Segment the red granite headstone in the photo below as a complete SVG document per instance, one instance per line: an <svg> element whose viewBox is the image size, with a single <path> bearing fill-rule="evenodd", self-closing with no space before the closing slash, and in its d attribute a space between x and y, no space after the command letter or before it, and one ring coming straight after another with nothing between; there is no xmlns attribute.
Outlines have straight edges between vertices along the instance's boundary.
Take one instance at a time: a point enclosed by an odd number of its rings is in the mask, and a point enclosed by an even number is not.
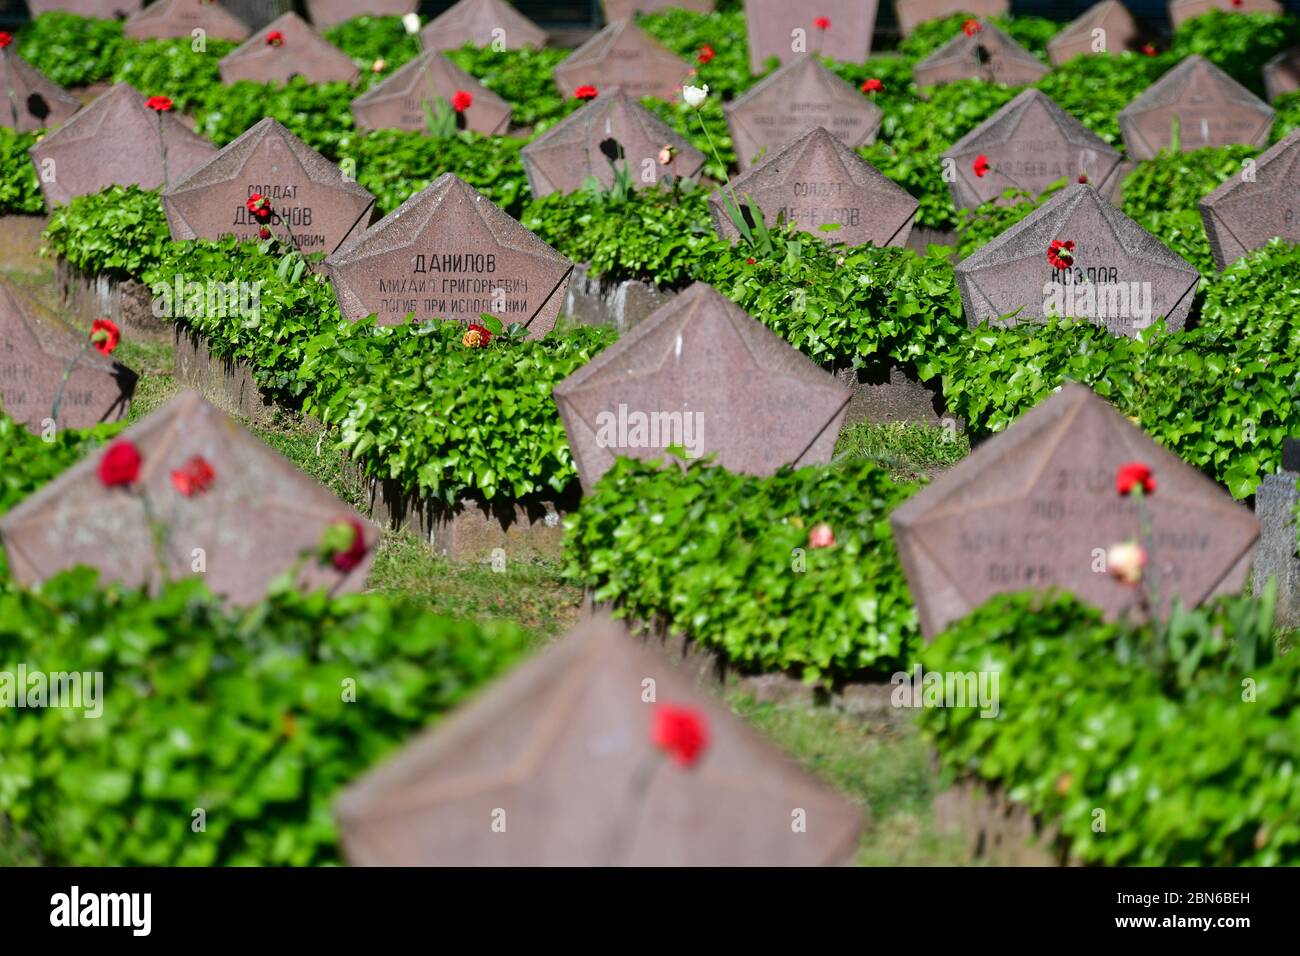
<svg viewBox="0 0 1300 956"><path fill-rule="evenodd" d="M400 324L413 312L416 321L441 318L477 323L481 314L492 314L505 324L522 323L532 338L540 338L554 326L573 264L455 175L447 172L367 231L348 240L325 263L343 315L354 321L375 313L380 325Z"/></svg>
<svg viewBox="0 0 1300 956"><path fill-rule="evenodd" d="M442 54L435 51L427 51L405 64L389 77L352 101L351 109L358 127L365 129L399 129L411 131L426 131L434 103L440 99L449 110L458 92L469 93L472 103L462 112L465 128L488 135L504 134L509 126L512 110L511 105L488 89Z"/></svg>
<svg viewBox="0 0 1300 956"><path fill-rule="evenodd" d="M138 185L146 190L183 180L217 152L210 142L191 131L170 113L161 114L162 139L166 147L166 176L160 139L159 114L145 107L145 98L126 83L118 83L32 147L30 151L47 206L66 205L73 197L97 192L111 185Z"/></svg>
<svg viewBox="0 0 1300 956"><path fill-rule="evenodd" d="M545 46L548 34L504 0L459 0L455 4L428 23L421 32L423 47L428 50L456 50L468 43L478 47L487 47L496 44L506 49L518 49L528 46L539 48Z"/></svg>
<svg viewBox="0 0 1300 956"><path fill-rule="evenodd" d="M652 96L667 100L675 100L692 67L631 21L621 21L609 24L555 67L553 73L558 88L566 96L572 96L578 87L590 85L600 90L616 86L635 97Z"/></svg>
<svg viewBox="0 0 1300 956"><path fill-rule="evenodd" d="M0 51L0 125L13 129L16 115L18 132L27 132L43 128L54 128L63 123L81 107L81 102L42 74L9 47Z"/></svg>
<svg viewBox="0 0 1300 956"><path fill-rule="evenodd" d="M1221 270L1235 260L1264 245L1272 238L1279 237L1290 243L1300 243L1300 129L1291 133L1226 181L1198 205L1217 267Z"/></svg>
<svg viewBox="0 0 1300 956"><path fill-rule="evenodd" d="M1081 15L1071 22L1049 41L1047 48L1049 61L1054 65L1061 65L1081 55L1108 54L1113 56L1134 48L1139 36L1136 23L1126 7L1118 0L1104 0L1090 7Z"/></svg>
<svg viewBox="0 0 1300 956"><path fill-rule="evenodd" d="M349 56L323 39L310 25L295 13L289 12L277 18L260 30L218 63L222 82L228 84L243 80L261 83L284 83L297 75L310 83L351 82L358 76L358 70Z"/></svg>
<svg viewBox="0 0 1300 956"><path fill-rule="evenodd" d="M949 41L914 66L913 78L918 86L926 87L968 79L975 79L1014 86L1036 83L1048 72L1048 67L1006 34L987 21L980 21L978 30L960 31Z"/></svg>
<svg viewBox="0 0 1300 956"><path fill-rule="evenodd" d="M133 39L192 37L193 31L202 29L209 38L243 42L250 34L249 26L216 2L205 2L201 0L157 0L129 18L124 24L123 33L126 37Z"/></svg>
<svg viewBox="0 0 1300 956"><path fill-rule="evenodd" d="M804 53L829 57L843 62L861 63L869 56L879 0L820 0L810 5L781 0L746 0L745 8L751 71L756 74L763 71L768 60L774 57L783 64ZM829 21L829 26L819 27L816 23Z"/></svg>

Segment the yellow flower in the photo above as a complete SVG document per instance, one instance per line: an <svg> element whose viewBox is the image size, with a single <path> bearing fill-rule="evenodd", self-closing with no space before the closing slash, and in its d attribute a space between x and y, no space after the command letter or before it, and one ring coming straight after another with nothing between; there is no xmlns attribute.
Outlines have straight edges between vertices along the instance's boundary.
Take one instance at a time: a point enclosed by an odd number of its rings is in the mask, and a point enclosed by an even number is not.
<svg viewBox="0 0 1300 956"><path fill-rule="evenodd" d="M481 333L476 329L470 329L463 335L462 342L463 345L470 348L477 347L483 344Z"/></svg>

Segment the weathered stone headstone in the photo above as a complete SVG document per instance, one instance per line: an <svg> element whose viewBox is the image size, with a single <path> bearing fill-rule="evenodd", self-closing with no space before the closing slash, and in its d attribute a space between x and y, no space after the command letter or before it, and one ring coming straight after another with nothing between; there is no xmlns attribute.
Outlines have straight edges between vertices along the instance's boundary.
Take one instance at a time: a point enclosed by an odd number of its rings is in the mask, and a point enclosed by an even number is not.
<svg viewBox="0 0 1300 956"><path fill-rule="evenodd" d="M230 84L242 80L264 83L284 83L297 75L310 83L351 82L358 76L358 70L349 56L323 39L309 24L295 13L289 12L277 18L260 30L218 63L222 83Z"/></svg>
<svg viewBox="0 0 1300 956"><path fill-rule="evenodd" d="M1047 66L1005 33L988 21L979 21L979 29L969 32L960 29L952 39L916 64L913 69L913 80L921 87L938 85L968 79L975 79L1012 86L1027 85L1037 82L1049 71Z"/></svg>
<svg viewBox="0 0 1300 956"><path fill-rule="evenodd" d="M572 96L578 87L589 85L601 90L617 86L634 97L652 96L671 101L679 97L683 82L693 68L633 22L625 20L611 23L581 46L554 68L553 74L557 87L566 96Z"/></svg>
<svg viewBox="0 0 1300 956"><path fill-rule="evenodd" d="M127 412L136 381L135 373L99 352L93 345L87 348L89 333L69 326L49 310L26 297L7 282L0 280L0 410L33 433L40 434L51 417L56 399L62 389L56 428L88 428L98 423L120 420Z"/></svg>
<svg viewBox="0 0 1300 956"><path fill-rule="evenodd" d="M1226 13L1255 13L1282 14L1282 5L1275 0L1170 0L1168 7L1169 18L1175 30L1188 20L1214 10Z"/></svg>
<svg viewBox="0 0 1300 956"><path fill-rule="evenodd" d="M1297 535L1295 509L1300 497L1297 483L1300 479L1300 463L1287 461L1287 447L1284 443L1284 459L1282 471L1264 476L1255 493L1254 513L1261 526L1260 540L1252 564L1252 592L1256 597L1261 594L1272 578L1277 580L1274 622L1275 629L1290 630L1300 629L1300 558L1297 554ZM1286 439L1291 445L1294 452L1294 440Z"/></svg>
<svg viewBox="0 0 1300 956"><path fill-rule="evenodd" d="M426 51L404 65L386 79L352 101L350 107L358 126L364 129L399 129L411 131L426 131L434 102L439 99L450 108L457 93L463 91L471 94L472 102L462 113L465 128L488 135L504 134L509 126L512 106L442 54L435 51Z"/></svg>
<svg viewBox="0 0 1300 956"><path fill-rule="evenodd" d="M1221 269L1278 236L1291 243L1300 242L1300 128L1292 132L1260 156L1240 173L1230 178L1203 200L1198 205L1217 268Z"/></svg>
<svg viewBox="0 0 1300 956"><path fill-rule="evenodd" d="M790 61L724 107L728 124L741 169L748 168L763 155L771 154L813 128L823 127L848 147L854 148L874 141L883 116L882 111L861 93L825 67L815 56L805 55Z"/></svg>
<svg viewBox="0 0 1300 956"><path fill-rule="evenodd" d="M770 227L780 221L797 223L800 230L818 235L832 242L855 246L870 242L877 246L905 246L918 206L918 201L820 126L732 180L730 187L723 187L710 198L711 215L719 235L732 240L739 234L727 210L729 196L747 216L750 199L762 211L764 220ZM827 223L840 228L828 232L820 228Z"/></svg>
<svg viewBox="0 0 1300 956"><path fill-rule="evenodd" d="M1117 117L1128 153L1134 160L1147 160L1171 146L1173 125L1177 123L1181 151L1186 152L1206 147L1219 147L1236 143L1262 146L1267 140L1275 112L1269 106L1215 65L1199 55L1192 55L1183 60L1122 110Z"/></svg>
<svg viewBox="0 0 1300 956"><path fill-rule="evenodd" d="M17 114L17 132L28 132L37 129L58 127L81 107L80 100L68 93L37 70L10 48L6 48L0 54L0 125L13 129L15 109ZM9 100L9 90L13 92L13 101Z"/></svg>
<svg viewBox="0 0 1300 956"><path fill-rule="evenodd" d="M118 19L136 12L142 7L144 0L27 0L29 9L33 17L44 13L58 11L72 13L82 16L106 19Z"/></svg>
<svg viewBox="0 0 1300 956"><path fill-rule="evenodd" d="M1062 588L1116 618L1141 609L1149 584L1155 583L1161 615L1178 599L1186 608L1242 588L1259 533L1256 518L1207 477L1158 444L1084 385L1067 384L892 512L890 522L925 636L931 637L996 594L1029 589ZM1134 460L1148 465L1154 473L1157 489L1142 501L1150 519L1151 537L1141 538L1138 505L1115 490L1117 469ZM1111 546L1136 539L1148 552L1144 583L1126 584L1108 574L1105 555Z"/></svg>
<svg viewBox="0 0 1300 956"><path fill-rule="evenodd" d="M83 564L101 571L101 579L133 586L157 583L160 559L173 580L200 574L212 591L238 604L252 604L264 596L271 580L300 564L297 580L303 588L353 592L363 589L380 531L334 494L195 393L187 390L118 436L135 445L142 459L136 488L106 487L98 474L105 449L98 449L5 515L0 530L14 578L25 585L36 585L64 569ZM348 570L301 555L317 553L325 529L339 522L355 522L364 539L365 554L353 554ZM161 555L152 542L149 512L168 529ZM211 474L198 476L202 491L183 479L193 473L196 456L211 466Z"/></svg>
<svg viewBox="0 0 1300 956"><path fill-rule="evenodd" d="M159 130L159 115L145 106L145 99L129 85L120 82L31 147L30 153L47 206L64 205L77 196L97 192L111 185L135 185L152 190L167 182L181 182L216 153L216 148L169 113L162 114L161 127L166 149L166 177L164 171Z"/></svg>
<svg viewBox="0 0 1300 956"><path fill-rule="evenodd" d="M1163 315L1167 320L1167 329L1174 332L1183 328L1200 273L1140 225L1103 200L1091 186L1075 184L1054 195L1035 211L954 267L968 322L972 328L986 320L995 325L1042 321L1052 314L1094 322L1117 335L1133 336Z"/></svg>
<svg viewBox="0 0 1300 956"><path fill-rule="evenodd" d="M783 64L804 53L829 57L842 62L859 63L869 57L878 6L877 0L819 0L814 4L793 3L788 0L746 0L745 9L751 72L756 74L763 71L768 60L774 57ZM830 25L823 29L816 26L818 19L829 20Z"/></svg>
<svg viewBox="0 0 1300 956"><path fill-rule="evenodd" d="M920 24L931 20L940 19L959 13L966 13L981 18L1007 15L1010 11L1010 0L895 0L896 17L901 34L905 37L910 35Z"/></svg>
<svg viewBox="0 0 1300 956"><path fill-rule="evenodd" d="M1264 67L1263 74L1265 89L1270 103L1282 95L1300 89L1300 46L1277 54Z"/></svg>
<svg viewBox="0 0 1300 956"><path fill-rule="evenodd" d="M733 471L767 476L786 464L799 466L830 461L851 394L832 376L705 283L694 283L553 389L583 489L588 491L620 456L641 459L664 459L669 446L681 446L690 459L716 454L716 464Z"/></svg>
<svg viewBox="0 0 1300 956"><path fill-rule="evenodd" d="M681 9L701 13L711 12L715 5L714 0L601 0L606 23L631 19L637 14L657 13L672 9Z"/></svg>
<svg viewBox="0 0 1300 956"><path fill-rule="evenodd" d="M505 49L518 49L528 46L539 48L545 46L548 34L504 0L460 0L428 23L421 32L423 47L428 50L445 50L458 49L467 43L480 47L492 46L498 43Z"/></svg>
<svg viewBox="0 0 1300 956"><path fill-rule="evenodd" d="M974 208L1001 195L1006 188L1018 188L1036 196L1052 183L1063 178L1075 183L1081 175L1103 195L1111 188L1122 164L1122 155L1038 89L1025 90L945 151L942 159L952 161L955 178L948 183L956 208Z"/></svg>
<svg viewBox="0 0 1300 956"><path fill-rule="evenodd" d="M319 31L353 18L365 15L374 17L385 16L402 16L416 11L419 6L419 0L304 0L309 20Z"/></svg>
<svg viewBox="0 0 1300 956"><path fill-rule="evenodd" d="M599 615L581 622L572 632L505 676L346 789L334 804L346 857L352 865L539 866L809 866L845 864L853 857L861 827L861 811L806 772L696 684L691 676L659 651L635 640L620 623ZM700 746L679 763L656 746L656 723L665 717L660 708L698 722ZM794 809L803 809L806 828L792 827ZM654 702L642 699L647 680L654 682Z"/></svg>
<svg viewBox="0 0 1300 956"><path fill-rule="evenodd" d="M440 318L476 323L482 313L490 313L506 324L524 324L531 338L540 338L553 328L573 264L454 174L446 173L364 233L353 237L324 262L343 314L353 322L374 313L380 325L401 324L411 312L417 321Z"/></svg>
<svg viewBox="0 0 1300 956"><path fill-rule="evenodd" d="M1084 13L1068 24L1046 44L1050 64L1055 66L1063 64L1081 55L1106 54L1114 56L1133 48L1139 37L1137 25L1127 8L1118 0L1103 0L1087 9Z"/></svg>
<svg viewBox="0 0 1300 956"><path fill-rule="evenodd" d="M123 26L123 35L133 39L162 38L190 38L196 29L202 29L209 38L243 42L249 35L250 29L244 22L216 2L200 2L196 0L158 0L130 17Z"/></svg>
<svg viewBox="0 0 1300 956"><path fill-rule="evenodd" d="M606 188L614 181L614 169L627 167L634 188L647 188L670 176L689 178L696 176L705 162L705 154L617 87L599 95L523 148L521 156L533 196L541 197L554 192L575 192L589 176L595 176ZM661 152L670 146L669 162L665 165Z"/></svg>
<svg viewBox="0 0 1300 956"><path fill-rule="evenodd" d="M254 125L186 179L164 192L162 199L173 240L213 239L232 234L242 241L257 241L263 226L283 241L290 242L306 253L331 253L345 240L364 231L371 222L375 199L364 187L342 175L338 167L312 149L272 117ZM270 199L272 214L263 224L246 207L253 193Z"/></svg>

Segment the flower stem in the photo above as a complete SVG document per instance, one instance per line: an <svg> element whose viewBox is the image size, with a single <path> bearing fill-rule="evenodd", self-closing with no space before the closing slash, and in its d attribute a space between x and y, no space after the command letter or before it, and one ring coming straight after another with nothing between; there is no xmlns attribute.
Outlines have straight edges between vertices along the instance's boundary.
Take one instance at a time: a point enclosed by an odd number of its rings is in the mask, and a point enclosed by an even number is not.
<svg viewBox="0 0 1300 956"><path fill-rule="evenodd" d="M19 114L12 72L13 64L7 47L2 50L5 58L5 68L8 90L8 96L11 108L13 127L16 136L19 132Z"/></svg>
<svg viewBox="0 0 1300 956"><path fill-rule="evenodd" d="M57 429L59 414L67 385L73 371L93 343L93 339L88 339L72 360L66 363L62 379L54 400L50 417Z"/></svg>
<svg viewBox="0 0 1300 956"><path fill-rule="evenodd" d="M167 152L163 124L163 111L157 111L160 148L164 179L163 189L169 188L169 182Z"/></svg>

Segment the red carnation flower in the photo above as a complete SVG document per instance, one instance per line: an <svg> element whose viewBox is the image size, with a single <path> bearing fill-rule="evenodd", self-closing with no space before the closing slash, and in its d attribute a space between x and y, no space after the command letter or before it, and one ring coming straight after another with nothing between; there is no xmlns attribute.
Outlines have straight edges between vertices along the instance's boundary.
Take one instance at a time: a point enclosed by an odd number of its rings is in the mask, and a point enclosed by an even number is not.
<svg viewBox="0 0 1300 956"><path fill-rule="evenodd" d="M1070 268L1074 263L1074 255L1075 243L1071 240L1052 240L1047 251L1047 259L1054 269L1062 270Z"/></svg>
<svg viewBox="0 0 1300 956"><path fill-rule="evenodd" d="M702 65L710 62L716 55L711 45L705 44L701 48L697 58L697 62Z"/></svg>
<svg viewBox="0 0 1300 956"><path fill-rule="evenodd" d="M1243 0L1231 0L1231 5L1234 7L1239 8L1243 6Z"/></svg>
<svg viewBox="0 0 1300 956"><path fill-rule="evenodd" d="M830 18L822 16L817 18L813 21L813 25L816 29L824 31L828 30L831 26Z"/></svg>
<svg viewBox="0 0 1300 956"><path fill-rule="evenodd" d="M134 484L138 479L142 460L140 453L134 444L127 440L118 440L109 446L101 458L99 464L99 477L102 484L110 488Z"/></svg>
<svg viewBox="0 0 1300 956"><path fill-rule="evenodd" d="M171 98L164 96L150 96L146 101L146 107L159 113L170 111L173 107L173 102Z"/></svg>
<svg viewBox="0 0 1300 956"><path fill-rule="evenodd" d="M272 212L271 204L269 198L259 193L252 193L246 202L246 206L249 211L261 221L265 221L271 216Z"/></svg>
<svg viewBox="0 0 1300 956"><path fill-rule="evenodd" d="M111 319L97 319L92 323L91 340L95 348L105 355L110 355L116 348L120 340L120 329Z"/></svg>
<svg viewBox="0 0 1300 956"><path fill-rule="evenodd" d="M338 523L338 526L348 526L352 532L351 545L345 549L337 551L332 555L331 560L334 568L342 572L350 572L361 564L368 550L365 541L364 527L357 519L348 519Z"/></svg>
<svg viewBox="0 0 1300 956"><path fill-rule="evenodd" d="M1081 184L1086 184L1088 181L1088 177L1086 173L1080 173L1077 178L1077 182Z"/></svg>
<svg viewBox="0 0 1300 956"><path fill-rule="evenodd" d="M262 240L266 240L272 237L271 231L266 226L261 226L259 229L259 238Z"/></svg>
<svg viewBox="0 0 1300 956"><path fill-rule="evenodd" d="M980 23L974 19L968 19L963 24L962 29L965 35L969 37L981 31L982 27Z"/></svg>
<svg viewBox="0 0 1300 956"><path fill-rule="evenodd" d="M583 85L576 88L574 93L575 98L582 100L590 100L596 98L598 94L596 87L589 85Z"/></svg>
<svg viewBox="0 0 1300 956"><path fill-rule="evenodd" d="M0 49L8 47L13 41L13 36L7 32L0 31Z"/></svg>
<svg viewBox="0 0 1300 956"><path fill-rule="evenodd" d="M873 93L883 90L883 84L881 80L877 78L868 78L863 84L861 88L862 92L867 93Z"/></svg>
<svg viewBox="0 0 1300 956"><path fill-rule="evenodd" d="M181 468L171 472L171 480L173 485L178 492L186 497L193 497L208 491L215 477L215 471L212 465L201 455L195 455Z"/></svg>
<svg viewBox="0 0 1300 956"><path fill-rule="evenodd" d="M757 260L753 256L746 259L748 265L755 265Z"/></svg>
<svg viewBox="0 0 1300 956"><path fill-rule="evenodd" d="M980 154L975 159L973 163L973 171L978 178L981 178L988 173L991 168L988 159L986 155Z"/></svg>
<svg viewBox="0 0 1300 956"><path fill-rule="evenodd" d="M1152 43L1146 43L1141 47L1141 52L1147 56L1157 56L1157 49Z"/></svg>
<svg viewBox="0 0 1300 956"><path fill-rule="evenodd" d="M652 734L653 744L664 751L682 767L691 767L697 762L709 743L708 725L703 713L692 708L663 703L655 707Z"/></svg>
<svg viewBox="0 0 1300 956"><path fill-rule="evenodd" d="M1142 493L1148 495L1153 493L1156 489L1156 482L1150 467L1141 462L1134 461L1122 465L1118 470L1116 476L1116 490L1121 497L1128 496L1136 489L1140 489Z"/></svg>
<svg viewBox="0 0 1300 956"><path fill-rule="evenodd" d="M451 104L454 110L458 113L462 113L471 107L473 100L472 94L464 90L457 90L453 95L451 99Z"/></svg>
<svg viewBox="0 0 1300 956"><path fill-rule="evenodd" d="M273 47L281 47L284 43L284 34L280 31L270 31L266 36L266 44Z"/></svg>

